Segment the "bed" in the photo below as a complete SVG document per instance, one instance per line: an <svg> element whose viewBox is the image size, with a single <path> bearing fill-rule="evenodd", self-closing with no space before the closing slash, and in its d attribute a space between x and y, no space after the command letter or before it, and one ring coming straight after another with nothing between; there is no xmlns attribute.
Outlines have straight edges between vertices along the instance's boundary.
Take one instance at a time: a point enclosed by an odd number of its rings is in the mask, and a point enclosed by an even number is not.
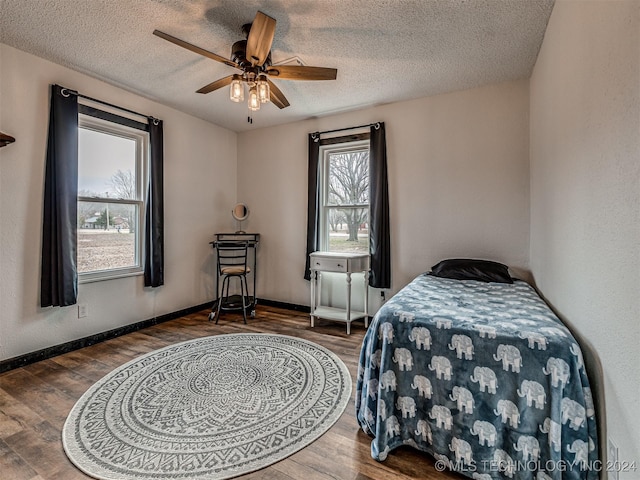
<svg viewBox="0 0 640 480"><path fill-rule="evenodd" d="M565 326L526 282L501 283L444 278L423 273L391 298L375 315L364 338L360 356L356 393L356 415L361 428L372 437L371 452L373 458L383 462L393 449L405 444L433 455L438 469L448 468L475 479L594 480L598 478L598 446L594 405L579 345Z"/></svg>

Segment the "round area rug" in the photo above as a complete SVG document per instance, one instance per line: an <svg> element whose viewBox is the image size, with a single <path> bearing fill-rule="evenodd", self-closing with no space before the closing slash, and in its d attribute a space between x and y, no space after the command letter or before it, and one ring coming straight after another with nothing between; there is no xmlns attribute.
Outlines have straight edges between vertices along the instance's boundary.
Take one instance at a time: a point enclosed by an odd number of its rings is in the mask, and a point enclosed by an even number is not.
<svg viewBox="0 0 640 480"><path fill-rule="evenodd" d="M319 345L294 337L265 334L232 334L208 337L176 344L144 355L116 369L91 387L79 400L70 412L63 429L63 446L68 457L82 471L95 478L120 480L169 479L226 479L253 471L277 462L308 445L329 429L343 413L351 394L351 378L346 366L334 353Z"/></svg>

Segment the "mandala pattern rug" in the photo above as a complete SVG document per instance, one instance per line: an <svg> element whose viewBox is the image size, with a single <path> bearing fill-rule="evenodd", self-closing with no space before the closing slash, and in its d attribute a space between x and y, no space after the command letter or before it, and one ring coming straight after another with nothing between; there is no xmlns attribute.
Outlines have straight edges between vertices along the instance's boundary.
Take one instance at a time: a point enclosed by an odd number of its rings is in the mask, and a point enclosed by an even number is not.
<svg viewBox="0 0 640 480"><path fill-rule="evenodd" d="M81 470L94 478L119 480L174 479L227 479L268 466L302 449L327 431L338 419L345 409L351 394L351 378L346 366L335 354L321 346L305 340L288 336L264 334L234 334L208 337L177 344L141 356L116 369L91 387L79 400L70 412L63 429L63 446L68 457Z"/></svg>

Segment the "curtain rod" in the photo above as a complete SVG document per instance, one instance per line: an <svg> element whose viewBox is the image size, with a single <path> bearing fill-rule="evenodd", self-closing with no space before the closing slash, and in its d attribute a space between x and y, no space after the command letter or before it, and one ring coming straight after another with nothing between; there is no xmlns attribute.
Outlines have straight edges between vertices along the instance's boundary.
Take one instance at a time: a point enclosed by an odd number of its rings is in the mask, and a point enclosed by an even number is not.
<svg viewBox="0 0 640 480"><path fill-rule="evenodd" d="M61 87L61 95L67 97L72 94L84 99L97 103L135 115L146 118L153 121L156 126L158 124L159 120L149 115L144 114L122 107L100 100L78 93L78 92L65 87ZM65 92L67 93L65 96Z"/></svg>
<svg viewBox="0 0 640 480"><path fill-rule="evenodd" d="M374 122L376 123L372 123L358 126L341 128L339 129L330 130L326 131L316 132L311 133L313 139L314 138L318 137L322 134L333 133L343 131L363 128L368 127L372 127L372 126L379 130L380 126L380 122Z"/></svg>

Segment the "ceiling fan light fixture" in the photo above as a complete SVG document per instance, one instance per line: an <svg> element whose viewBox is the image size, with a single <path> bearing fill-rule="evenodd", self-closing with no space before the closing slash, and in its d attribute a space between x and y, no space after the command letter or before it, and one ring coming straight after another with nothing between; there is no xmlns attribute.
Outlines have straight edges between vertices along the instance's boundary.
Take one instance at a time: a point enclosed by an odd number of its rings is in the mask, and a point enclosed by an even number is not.
<svg viewBox="0 0 640 480"><path fill-rule="evenodd" d="M269 84L265 75L260 75L258 79L257 84L258 96L261 103L265 103L270 101L270 89Z"/></svg>
<svg viewBox="0 0 640 480"><path fill-rule="evenodd" d="M240 75L235 74L231 83L230 88L230 100L238 103L244 101L244 85L242 79Z"/></svg>
<svg viewBox="0 0 640 480"><path fill-rule="evenodd" d="M260 109L260 103L261 105L260 99L258 93L258 89L255 84L251 86L250 85L248 102L248 106L251 111L256 111Z"/></svg>
<svg viewBox="0 0 640 480"><path fill-rule="evenodd" d="M230 59L221 56L173 36L158 30L153 31L154 35L192 52L234 68L243 73L233 75L229 75L212 82L197 90L197 94L207 94L230 85L229 97L232 102L239 103L245 101L245 83L248 91L248 108L252 111L260 110L261 103L271 102L280 109L286 108L290 105L283 93L269 78L276 78L286 80L335 80L337 73L336 68L306 66L297 56L274 65L270 56L276 27L276 20L260 11L258 11L253 22L243 25L242 31L246 39L235 42L232 47Z"/></svg>

